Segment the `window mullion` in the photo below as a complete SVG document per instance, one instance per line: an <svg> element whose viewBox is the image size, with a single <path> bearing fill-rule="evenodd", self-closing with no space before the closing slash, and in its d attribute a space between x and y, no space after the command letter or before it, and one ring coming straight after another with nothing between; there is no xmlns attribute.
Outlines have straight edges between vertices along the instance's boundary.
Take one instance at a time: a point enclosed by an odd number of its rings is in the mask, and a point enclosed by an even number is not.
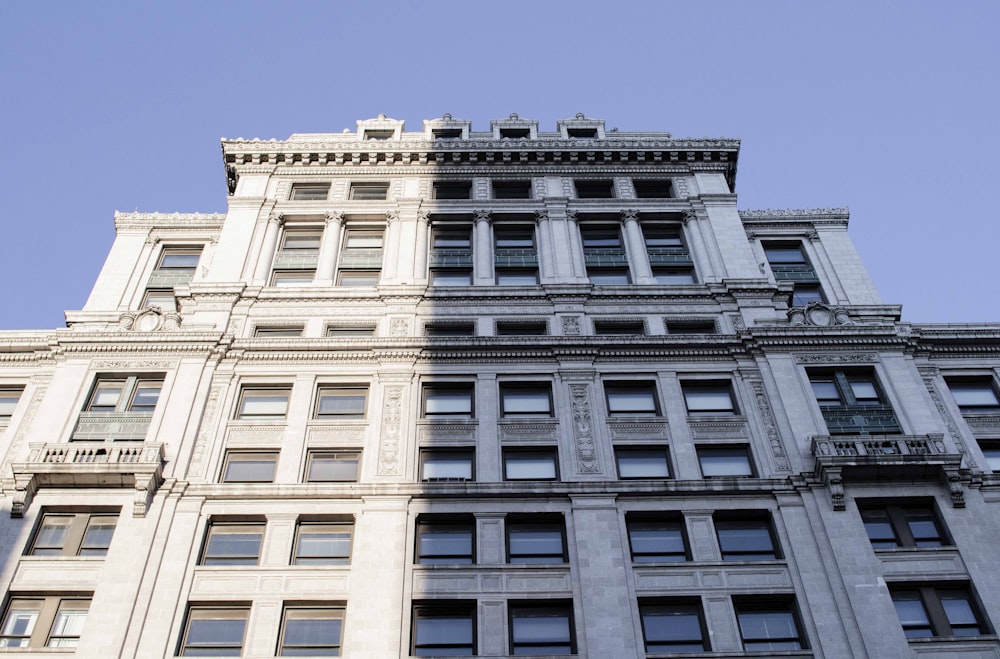
<svg viewBox="0 0 1000 659"><path fill-rule="evenodd" d="M845 406L853 406L857 405L857 401L854 395L846 374L840 370L833 373L834 379L842 397Z"/></svg>
<svg viewBox="0 0 1000 659"><path fill-rule="evenodd" d="M123 385L121 395L116 406L116 412L128 412L138 383L138 377L132 376L126 379Z"/></svg>
<svg viewBox="0 0 1000 659"><path fill-rule="evenodd" d="M41 600L38 616L29 642L29 646L35 648L42 648L46 646L53 623L59 607L60 599L57 597L48 597Z"/></svg>
<svg viewBox="0 0 1000 659"><path fill-rule="evenodd" d="M946 613L937 594L936 589L932 587L919 587L920 595L932 626L935 636L952 636L952 629Z"/></svg>
<svg viewBox="0 0 1000 659"><path fill-rule="evenodd" d="M886 510L895 533L899 542L901 547L915 547L916 543L906 517L904 509L897 506L888 506Z"/></svg>
<svg viewBox="0 0 1000 659"><path fill-rule="evenodd" d="M89 514L75 514L65 533L61 555L64 556L77 556L90 518Z"/></svg>

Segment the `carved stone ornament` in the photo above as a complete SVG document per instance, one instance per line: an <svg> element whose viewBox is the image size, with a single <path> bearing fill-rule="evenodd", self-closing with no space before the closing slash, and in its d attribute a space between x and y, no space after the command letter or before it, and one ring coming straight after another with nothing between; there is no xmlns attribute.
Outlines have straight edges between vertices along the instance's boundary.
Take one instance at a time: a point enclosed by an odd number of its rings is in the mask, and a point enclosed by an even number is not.
<svg viewBox="0 0 1000 659"><path fill-rule="evenodd" d="M623 222L632 221L639 221L640 211L635 209L625 209L620 212L621 219Z"/></svg>
<svg viewBox="0 0 1000 659"><path fill-rule="evenodd" d="M477 209L473 211L473 215L476 221L481 221L490 222L492 219L492 211L485 209Z"/></svg>
<svg viewBox="0 0 1000 659"><path fill-rule="evenodd" d="M561 318L562 330L562 334L569 336L577 336L581 334L580 318L577 316L565 316Z"/></svg>
<svg viewBox="0 0 1000 659"><path fill-rule="evenodd" d="M407 336L409 329L409 323L406 319L400 318L393 318L390 323L390 335L396 337Z"/></svg>
<svg viewBox="0 0 1000 659"><path fill-rule="evenodd" d="M572 384L570 388L578 469L578 473L599 473L597 462L596 449L592 426L588 389L588 385L582 384Z"/></svg>
<svg viewBox="0 0 1000 659"><path fill-rule="evenodd" d="M842 353L844 354L830 353L798 354L795 357L796 362L800 364L824 364L828 365L843 364L853 364L857 363L868 364L872 364L879 361L879 357L877 353L870 353L862 352L860 353Z"/></svg>
<svg viewBox="0 0 1000 659"><path fill-rule="evenodd" d="M399 386L390 386L385 389L385 396L382 417L382 440L380 448L377 469L378 475L398 475L400 471L401 411L402 406L403 388Z"/></svg>
<svg viewBox="0 0 1000 659"><path fill-rule="evenodd" d="M541 223L539 222L548 221L549 217L548 211L544 210L536 210L534 214L536 223Z"/></svg>
<svg viewBox="0 0 1000 659"><path fill-rule="evenodd" d="M826 327L849 325L854 324L847 310L842 307L833 307L817 301L812 301L805 307L795 307L786 312L790 325Z"/></svg>
<svg viewBox="0 0 1000 659"><path fill-rule="evenodd" d="M119 324L122 329L132 331L144 332L177 330L180 325L181 317L175 312L165 312L158 306L150 306L138 312L127 312L120 315Z"/></svg>

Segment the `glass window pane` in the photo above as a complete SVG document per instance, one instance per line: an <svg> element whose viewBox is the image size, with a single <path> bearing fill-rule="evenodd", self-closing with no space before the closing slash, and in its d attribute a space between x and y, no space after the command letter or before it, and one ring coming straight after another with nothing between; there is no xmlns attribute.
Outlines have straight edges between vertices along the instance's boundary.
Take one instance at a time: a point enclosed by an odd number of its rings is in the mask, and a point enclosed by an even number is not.
<svg viewBox="0 0 1000 659"><path fill-rule="evenodd" d="M35 626L41 605L41 601L24 601L12 600L7 610L2 632L0 636L0 647L27 647Z"/></svg>
<svg viewBox="0 0 1000 659"><path fill-rule="evenodd" d="M380 278L380 273L376 271L342 271L339 276L339 285L347 287L373 287L378 285Z"/></svg>
<svg viewBox="0 0 1000 659"><path fill-rule="evenodd" d="M564 554L562 532L560 528L543 526L534 527L529 525L517 526L512 525L508 533L509 551L509 562L515 564L564 563Z"/></svg>
<svg viewBox="0 0 1000 659"><path fill-rule="evenodd" d="M304 524L299 526L296 550L295 564L332 565L343 565L349 563L351 539L351 526L345 525Z"/></svg>
<svg viewBox="0 0 1000 659"><path fill-rule="evenodd" d="M818 402L823 405L840 405L842 400L834 380L821 380L813 379L811 382L813 392Z"/></svg>
<svg viewBox="0 0 1000 659"><path fill-rule="evenodd" d="M596 285L625 285L630 284L628 270L588 270L588 277L591 282Z"/></svg>
<svg viewBox="0 0 1000 659"><path fill-rule="evenodd" d="M215 618L204 617L190 620L187 639L188 645L214 646L233 645L241 646L246 622L244 618Z"/></svg>
<svg viewBox="0 0 1000 659"><path fill-rule="evenodd" d="M914 591L905 591L901 592L893 592L892 597L894 606L905 634L909 638L929 637L934 635L926 609L918 593Z"/></svg>
<svg viewBox="0 0 1000 659"><path fill-rule="evenodd" d="M212 525L203 560L203 565L217 565L221 564L236 565L257 565L263 533L263 529L258 525Z"/></svg>
<svg viewBox="0 0 1000 659"><path fill-rule="evenodd" d="M668 606L649 606L641 608L642 620L647 652L682 652L689 651L696 652L705 650L699 608L694 605L670 605Z"/></svg>
<svg viewBox="0 0 1000 659"><path fill-rule="evenodd" d="M989 382L977 383L972 383L950 382L949 387L957 404L961 407L976 407L985 408L996 407L1000 406L1000 401L995 390Z"/></svg>
<svg viewBox="0 0 1000 659"><path fill-rule="evenodd" d="M746 448L736 447L738 448L701 448L697 450L703 476L708 477L748 477L754 475Z"/></svg>
<svg viewBox="0 0 1000 659"><path fill-rule="evenodd" d="M78 555L85 556L101 556L106 555L116 527L117 518L113 516L95 516L90 519Z"/></svg>
<svg viewBox="0 0 1000 659"><path fill-rule="evenodd" d="M91 401L90 411L114 411L121 396L124 387L124 383L114 383L104 382L98 384Z"/></svg>
<svg viewBox="0 0 1000 659"><path fill-rule="evenodd" d="M196 252L175 252L164 250L158 269L166 269L193 270L196 268L200 259L200 251Z"/></svg>
<svg viewBox="0 0 1000 659"><path fill-rule="evenodd" d="M632 478L669 478L669 468L665 449L617 449L616 456L618 465L619 477L623 479Z"/></svg>
<svg viewBox="0 0 1000 659"><path fill-rule="evenodd" d="M557 478L557 473L555 459L555 455L548 452L532 452L508 452L504 453L505 475L507 480L530 479L544 480Z"/></svg>
<svg viewBox="0 0 1000 659"><path fill-rule="evenodd" d="M625 387L607 385L606 390L609 411L611 415L619 414L626 415L655 415L657 411L655 396L655 390L651 387Z"/></svg>
<svg viewBox="0 0 1000 659"><path fill-rule="evenodd" d="M46 515L37 534L31 555L59 555L62 551L67 533L73 518L72 516L60 516Z"/></svg>
<svg viewBox="0 0 1000 659"><path fill-rule="evenodd" d="M276 463L277 456L273 454L238 454L230 455L227 462L223 480L227 482L272 482Z"/></svg>
<svg viewBox="0 0 1000 659"><path fill-rule="evenodd" d="M472 410L472 394L470 390L462 389L434 389L425 391L425 415L470 415Z"/></svg>
<svg viewBox="0 0 1000 659"><path fill-rule="evenodd" d="M533 271L500 271L498 270L496 274L497 281L497 285L504 286L532 286L538 283L537 273Z"/></svg>
<svg viewBox="0 0 1000 659"><path fill-rule="evenodd" d="M805 258L801 250L798 246L790 246L786 247L778 246L765 246L765 252L768 262L774 264L797 264L806 263Z"/></svg>
<svg viewBox="0 0 1000 659"><path fill-rule="evenodd" d="M13 415L21 395L21 390L6 390L0 389L0 420L6 420Z"/></svg>
<svg viewBox="0 0 1000 659"><path fill-rule="evenodd" d="M333 609L288 609L285 614L285 618L280 656L339 656L342 628L342 611Z"/></svg>
<svg viewBox="0 0 1000 659"><path fill-rule="evenodd" d="M422 564L471 564L473 555L473 528L471 524L421 523L418 528L418 562Z"/></svg>
<svg viewBox="0 0 1000 659"><path fill-rule="evenodd" d="M853 395L858 402L871 401L877 402L879 399L878 393L873 382L865 380L853 380L849 382Z"/></svg>
<svg viewBox="0 0 1000 659"><path fill-rule="evenodd" d="M374 249L382 247L382 234L378 233L349 233L346 239L345 248L350 249Z"/></svg>
<svg viewBox="0 0 1000 659"><path fill-rule="evenodd" d="M241 417L260 417L283 418L286 414L289 392L285 390L244 390L239 413Z"/></svg>
<svg viewBox="0 0 1000 659"><path fill-rule="evenodd" d="M86 602L71 601L62 603L55 617L47 644L48 647L76 647L85 622L88 611Z"/></svg>
<svg viewBox="0 0 1000 659"><path fill-rule="evenodd" d="M674 285L678 285L695 283L694 272L688 269L682 270L667 270L657 269L653 271L654 281L659 284Z"/></svg>
<svg viewBox="0 0 1000 659"><path fill-rule="evenodd" d="M684 392L688 413L692 415L705 414L734 414L734 408L731 393L728 386L685 386Z"/></svg>
<svg viewBox="0 0 1000 659"><path fill-rule="evenodd" d="M324 453L320 454L314 454L310 456L307 480L311 482L347 482L357 480L357 474L360 455L356 453Z"/></svg>
<svg viewBox="0 0 1000 659"><path fill-rule="evenodd" d="M155 382L146 383L141 381L136 388L131 407L131 411L152 411L156 406L162 387L161 383Z"/></svg>
<svg viewBox="0 0 1000 659"><path fill-rule="evenodd" d="M895 533L887 510L873 509L863 509L861 513L865 528L874 548L897 548L900 544Z"/></svg>
<svg viewBox="0 0 1000 659"><path fill-rule="evenodd" d="M503 415L538 415L547 416L551 413L549 389L525 389L503 388L502 393Z"/></svg>
<svg viewBox="0 0 1000 659"><path fill-rule="evenodd" d="M770 533L770 525L766 522L750 520L717 520L716 525L718 537L724 560L766 560L775 559L776 555Z"/></svg>
<svg viewBox="0 0 1000 659"><path fill-rule="evenodd" d="M768 649L772 650L787 649L799 649L801 645L798 639L797 627L790 611L745 611L738 614L741 632L746 650Z"/></svg>
<svg viewBox="0 0 1000 659"><path fill-rule="evenodd" d="M340 388L338 389L324 389L320 390L317 408L317 416L354 416L359 417L364 416L367 396L367 390L359 388Z"/></svg>
<svg viewBox="0 0 1000 659"><path fill-rule="evenodd" d="M943 545L940 531L934 513L930 511L915 509L905 510L905 517L916 546L919 547L934 547Z"/></svg>
<svg viewBox="0 0 1000 659"><path fill-rule="evenodd" d="M683 533L683 522L657 521L630 521L628 525L629 538L633 562L680 562L686 560L686 550Z"/></svg>
<svg viewBox="0 0 1000 659"><path fill-rule="evenodd" d="M472 457L471 452L452 452L435 451L423 453L422 478L426 480L442 479L471 480L473 476Z"/></svg>

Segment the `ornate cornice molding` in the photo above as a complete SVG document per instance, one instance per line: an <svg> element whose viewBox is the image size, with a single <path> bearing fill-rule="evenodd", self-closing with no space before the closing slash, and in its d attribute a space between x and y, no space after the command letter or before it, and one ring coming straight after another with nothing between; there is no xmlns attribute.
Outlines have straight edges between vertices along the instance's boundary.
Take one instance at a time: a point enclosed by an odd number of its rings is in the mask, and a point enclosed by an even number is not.
<svg viewBox="0 0 1000 659"><path fill-rule="evenodd" d="M835 208L793 209L770 209L742 210L738 211L741 219L746 220L786 219L790 218L811 220L816 219L829 219L848 220L850 213L847 207Z"/></svg>

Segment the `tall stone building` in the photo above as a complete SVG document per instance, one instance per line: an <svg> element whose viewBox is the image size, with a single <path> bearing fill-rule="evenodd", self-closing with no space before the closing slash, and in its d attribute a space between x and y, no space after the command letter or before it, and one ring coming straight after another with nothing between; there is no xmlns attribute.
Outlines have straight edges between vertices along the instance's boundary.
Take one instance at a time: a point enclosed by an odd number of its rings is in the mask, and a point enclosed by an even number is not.
<svg viewBox="0 0 1000 659"><path fill-rule="evenodd" d="M446 114L413 133L386 116L360 121L352 132L222 142L229 207L225 214L117 213L115 243L84 309L66 313L66 329L0 333L0 440L2 473L0 654L38 657L309 656L354 657L568 655L598 659L661 656L764 657L997 657L1000 614L1000 398L1000 325L911 325L880 299L848 237L846 210L738 211L735 184L739 141L614 131L583 115L557 122L553 133L513 114L483 133Z"/></svg>

